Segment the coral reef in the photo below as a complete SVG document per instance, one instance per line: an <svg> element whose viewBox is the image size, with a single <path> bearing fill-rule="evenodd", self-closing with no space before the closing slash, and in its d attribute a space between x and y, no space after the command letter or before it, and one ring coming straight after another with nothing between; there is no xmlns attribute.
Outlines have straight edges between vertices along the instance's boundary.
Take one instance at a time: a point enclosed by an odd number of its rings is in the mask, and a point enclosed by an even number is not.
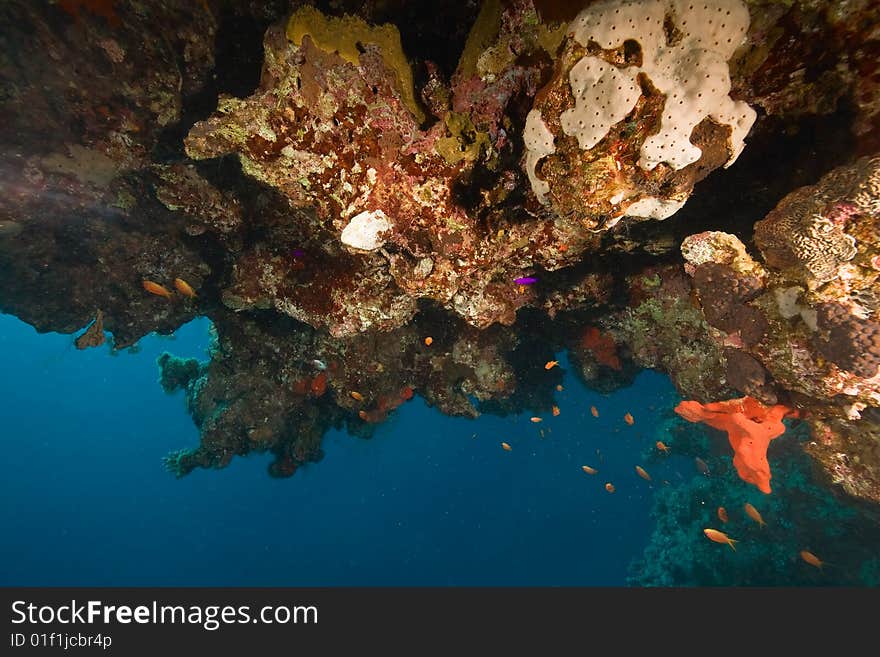
<svg viewBox="0 0 880 657"><path fill-rule="evenodd" d="M831 585L878 586L877 555L873 547L879 538L876 511L848 505L828 490L821 479L815 479L811 461L800 449L800 442L806 440L806 426L795 427L773 443L776 478L779 482L772 495L763 495L737 478L723 474L727 456L714 453L698 425L681 426L677 421L659 428L657 435L669 440L675 454L691 456L700 455L708 463L710 474L704 475L690 469L682 482L658 489L652 514L657 524L643 556L631 564L629 584L641 586L717 586L735 584L741 586L826 586ZM736 552L710 542L703 535L703 528L720 528L737 541ZM825 561L847 566L818 569L804 562L798 554L807 548ZM743 509L745 502L758 508L767 524L763 528L747 517ZM729 521L722 524L715 513L720 505L727 510Z"/></svg>
<svg viewBox="0 0 880 657"><path fill-rule="evenodd" d="M693 290L664 293L663 286L631 281L633 301L619 323L622 341L629 345L638 361L669 370L683 395L707 402L733 397L731 389L708 390L702 381L717 382L771 404L783 403L803 410L806 422L813 428L815 443L827 446L823 449L810 449L832 481L854 496L880 501L880 467L875 442L863 413L880 405L877 306L874 302L878 281L877 183L880 159L860 158L852 164L832 170L815 185L792 191L755 228L755 240L764 264L754 259L736 236L715 231L690 235L681 248ZM673 358L695 344L702 344L710 362L698 364L701 372L714 371L710 377L683 378L693 368ZM678 327L690 312L696 332L687 345L673 332L663 333L667 325ZM856 467L841 467L842 462L856 462ZM840 451L832 454L831 444L839 445ZM677 275L664 271L666 279ZM694 299L683 302L685 293Z"/></svg>
<svg viewBox="0 0 880 657"><path fill-rule="evenodd" d="M878 431L880 161L877 2L827 3L804 0L605 0L571 4L525 0L441 3L427 10L411 3L318 2L293 6L281 0L35 3L9 0L0 6L0 106L6 119L0 127L0 307L43 331L80 332L74 345L130 347L150 331L168 334L197 315L212 319L218 336L207 363L160 358L162 387L184 392L202 442L168 457L167 467L179 475L255 451L273 453L272 475L285 476L319 457L321 436L336 425L363 436L416 396L445 413L467 416L551 409L560 374L540 367L562 349L584 382L603 391L627 385L642 367L667 371L685 398L704 404L741 397L800 410L813 435L802 447L841 491L864 500L880 502ZM784 481L774 463L774 489ZM815 139L831 126L835 138Z"/></svg>

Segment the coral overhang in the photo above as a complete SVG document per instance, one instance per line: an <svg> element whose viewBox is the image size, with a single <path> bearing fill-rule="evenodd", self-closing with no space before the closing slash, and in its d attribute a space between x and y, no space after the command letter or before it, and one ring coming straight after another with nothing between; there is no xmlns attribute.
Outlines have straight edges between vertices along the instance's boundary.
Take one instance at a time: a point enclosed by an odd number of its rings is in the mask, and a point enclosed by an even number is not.
<svg viewBox="0 0 880 657"><path fill-rule="evenodd" d="M288 15L284 2L8 2L0 7L4 27L0 135L0 305L43 331L75 332L97 319L76 344L99 347L107 330L117 350L153 331L168 333L200 314L212 319L218 335L211 362L166 374L186 395L203 443L168 460L174 472L226 465L233 456L264 450L277 455L271 473L288 477L300 464L320 458L320 436L333 425L364 435L414 393L447 414L551 409L556 373L534 369L567 347L580 377L601 391L627 384L641 367L668 371L683 397L706 404L744 394L767 407L801 408L814 437L802 447L850 495L879 502L880 300L880 163L877 3L706 1L692 10L729 8L740 17L711 34L729 33L709 68L717 104L697 107L681 125L668 112L679 85L702 92L659 66L672 61L691 73L708 62L682 60L702 36L679 29L690 6L679 2L485 2L478 18L473 4L448 2L426 9L379 9L390 3L321 2ZM607 42L605 9L662 8L665 30ZM753 430L768 444L782 420L759 424L747 413L733 424L738 463L759 486L769 487L769 472L743 440ZM622 75L625 107L607 111L597 141L574 127L589 100ZM148 295L143 280L171 288L176 277L198 289L198 297ZM464 47L458 65L437 51L438 33ZM741 155L748 105L759 112ZM446 10L456 19L441 29L435 16ZM656 153L674 143L683 159Z"/></svg>

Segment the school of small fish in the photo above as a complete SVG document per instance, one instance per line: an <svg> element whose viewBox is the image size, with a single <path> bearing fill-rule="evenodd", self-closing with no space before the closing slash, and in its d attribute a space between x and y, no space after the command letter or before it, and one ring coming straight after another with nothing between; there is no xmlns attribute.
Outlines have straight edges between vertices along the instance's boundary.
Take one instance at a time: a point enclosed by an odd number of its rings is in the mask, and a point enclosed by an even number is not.
<svg viewBox="0 0 880 657"><path fill-rule="evenodd" d="M717 529L708 527L702 530L707 539L715 543L729 546L731 550L736 551L735 545L740 541ZM173 298L172 292L164 286L153 281L143 280L143 287L149 293L169 299ZM768 525L757 508L747 501L743 506L744 514L763 529ZM827 563L811 552L805 549L799 553L801 559L809 565L821 570ZM196 292L182 279L177 278L173 281L175 289L181 294L190 298L196 298ZM697 471L706 476L710 476L710 469L707 463L699 457L695 457L694 461ZM725 506L718 506L716 513L718 520L723 524L729 524L729 516ZM652 476L640 465L634 465L635 473L645 481L652 482ZM656 449L665 454L671 453L670 447L658 439L655 444ZM582 465L581 470L588 475L598 475L598 469L588 465ZM352 390L348 393L355 401L364 402L364 397L360 392ZM634 426L635 420L631 413L627 412L622 416L627 425ZM605 482L604 487L608 493L616 493L616 488L612 482ZM500 445L505 452L512 452L512 446L507 442L501 440ZM559 365L558 361L552 360L544 364L545 369L549 370ZM554 404L551 408L553 417L561 415L559 407ZM593 417L598 418L599 412L596 406L590 406L590 412ZM360 419L368 420L369 416L363 409L358 412ZM542 423L544 418L533 416L529 418L532 423ZM423 339L426 346L430 346L434 340L429 336ZM596 454L600 461L603 460L600 450L596 448ZM556 385L556 391L563 391L563 385ZM540 429L540 436L544 438L544 430ZM663 480L663 485L668 485L669 481Z"/></svg>
<svg viewBox="0 0 880 657"><path fill-rule="evenodd" d="M155 281L147 279L142 279L142 288L147 292L154 295L163 297L171 301L174 295L167 287ZM191 299L195 299L197 294L192 286L182 278L177 277L173 281L173 285L179 294Z"/></svg>

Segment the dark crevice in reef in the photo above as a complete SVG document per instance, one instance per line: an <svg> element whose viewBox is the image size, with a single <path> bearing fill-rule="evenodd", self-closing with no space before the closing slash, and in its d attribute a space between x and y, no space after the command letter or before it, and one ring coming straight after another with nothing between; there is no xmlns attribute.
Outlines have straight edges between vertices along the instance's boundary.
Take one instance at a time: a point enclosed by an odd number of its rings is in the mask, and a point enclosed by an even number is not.
<svg viewBox="0 0 880 657"><path fill-rule="evenodd" d="M164 130L160 135L153 154L155 160L159 162L172 162L186 158L183 147L183 141L189 131L196 122L206 119L216 109L218 96L222 94L243 98L252 94L259 84L263 61L263 36L267 28L280 12L272 11L269 18L259 18L232 3L218 4L218 25L214 43L214 66L203 87L194 93L182 97L181 119ZM182 70L186 63L179 61L178 66Z"/></svg>
<svg viewBox="0 0 880 657"><path fill-rule="evenodd" d="M247 97L254 91L259 83L263 60L263 36L270 23L243 12L238 12L233 4L225 4L220 17L215 46L215 84L218 92L241 98Z"/></svg>

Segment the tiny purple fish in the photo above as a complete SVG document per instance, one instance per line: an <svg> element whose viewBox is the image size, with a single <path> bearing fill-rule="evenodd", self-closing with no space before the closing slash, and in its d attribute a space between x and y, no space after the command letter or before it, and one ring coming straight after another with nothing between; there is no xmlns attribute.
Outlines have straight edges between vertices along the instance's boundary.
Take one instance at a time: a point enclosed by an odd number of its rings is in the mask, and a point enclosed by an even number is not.
<svg viewBox="0 0 880 657"><path fill-rule="evenodd" d="M295 258L301 258L305 256L305 251L301 250L303 249L295 248L297 249L293 249L292 254Z"/></svg>
<svg viewBox="0 0 880 657"><path fill-rule="evenodd" d="M521 277L514 279L514 283L518 285L530 285L538 282L538 279L534 277Z"/></svg>

